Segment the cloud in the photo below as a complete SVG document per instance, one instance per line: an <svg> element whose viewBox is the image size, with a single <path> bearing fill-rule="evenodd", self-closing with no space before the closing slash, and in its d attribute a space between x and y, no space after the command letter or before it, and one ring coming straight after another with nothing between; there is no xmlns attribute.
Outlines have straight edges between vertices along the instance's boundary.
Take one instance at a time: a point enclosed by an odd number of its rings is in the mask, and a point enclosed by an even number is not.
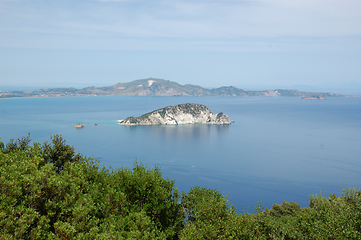
<svg viewBox="0 0 361 240"><path fill-rule="evenodd" d="M74 39L74 44L88 38L90 42L95 39L99 42L113 42L115 47L120 45L126 48L136 42L162 42L161 46L174 44L178 46L182 42L186 45L200 46L199 45L225 48L225 43L230 46L268 45L273 41L273 46L298 44L303 41L308 45L311 39L318 43L322 39L327 41L331 39L359 38L361 34L360 21L361 0L304 0L300 1L278 0L256 0L250 1L228 0L155 0L151 1L127 0L90 0L52 2L35 0L9 3L2 2L3 7L0 18L1 25L0 32L1 36L0 43L9 44L14 39L21 44L26 44L26 39L39 38L38 42L47 41L52 38L65 39L70 42Z"/></svg>
<svg viewBox="0 0 361 240"><path fill-rule="evenodd" d="M261 1L220 1L216 0L200 1L186 1L169 0L165 1L155 1L146 4L135 2L127 6L130 11L126 12L121 9L115 9L119 14L114 13L107 16L110 25L123 29L127 29L123 24L130 25L135 31L140 33L146 29L152 31L144 31L145 36L151 32L151 36L168 37L212 38L219 37L233 38L246 37L271 37L294 36L311 37L357 35L361 34L359 23L361 19L359 12L361 8L361 2L350 0L347 5L342 0L290 1L277 0Z"/></svg>

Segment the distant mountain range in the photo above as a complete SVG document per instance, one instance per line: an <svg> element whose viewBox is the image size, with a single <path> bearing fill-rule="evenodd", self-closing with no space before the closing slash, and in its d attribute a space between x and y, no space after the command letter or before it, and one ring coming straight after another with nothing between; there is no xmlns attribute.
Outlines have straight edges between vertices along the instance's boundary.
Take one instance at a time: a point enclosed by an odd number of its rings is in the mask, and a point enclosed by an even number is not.
<svg viewBox="0 0 361 240"><path fill-rule="evenodd" d="M345 95L321 92L310 92L294 90L286 90L282 89L258 91L248 91L232 86L224 86L219 88L207 89L200 86L188 84L182 85L176 82L162 79L152 78L148 78L124 83L118 83L114 85L106 87L88 87L80 89L72 88L63 88L41 89L34 91L22 91L0 92L0 98L37 97L55 97L78 96L241 96L276 96L299 97L320 97L324 98L331 97L345 97Z"/></svg>

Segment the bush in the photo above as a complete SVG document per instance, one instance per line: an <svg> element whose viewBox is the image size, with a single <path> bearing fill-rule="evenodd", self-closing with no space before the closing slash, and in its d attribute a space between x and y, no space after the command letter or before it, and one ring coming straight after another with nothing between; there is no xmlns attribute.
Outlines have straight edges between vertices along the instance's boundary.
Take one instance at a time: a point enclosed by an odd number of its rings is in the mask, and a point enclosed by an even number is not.
<svg viewBox="0 0 361 240"><path fill-rule="evenodd" d="M174 187L174 181L162 178L159 168L149 169L141 164L135 163L132 171L128 169L119 169L111 171L104 168L99 170L98 162L90 158L86 158L74 153L74 149L66 144L61 137L55 135L51 144L46 143L42 146L36 143L31 147L27 146L21 149L13 148L10 152L6 147L0 151L0 238L33 239L48 239L59 238L63 239L114 238L140 238L153 239L176 238L179 230L182 226L182 214L178 203L179 193Z"/></svg>
<svg viewBox="0 0 361 240"><path fill-rule="evenodd" d="M284 201L280 205L274 204L270 210L262 208L261 202L256 206L257 214L237 214L224 195L216 190L194 187L187 193L182 193L181 197L172 180L164 179L159 167L149 168L136 161L132 169L123 168L111 170L99 167L98 161L75 154L73 147L69 146L61 136L55 135L50 143L29 145L30 137L12 140L7 144L0 143L0 239L361 239L361 192L355 188L342 188L342 195L338 197L334 194L327 197L314 195L310 197L310 207L302 209L297 203Z"/></svg>
<svg viewBox="0 0 361 240"><path fill-rule="evenodd" d="M240 237L243 239L247 239L248 234L243 234L242 231L245 225L245 218L236 214L234 206L230 207L225 196L216 190L207 189L198 187L194 187L187 194L183 193L181 205L183 209L186 222L183 230L182 231L181 239L225 239L234 238L239 239Z"/></svg>

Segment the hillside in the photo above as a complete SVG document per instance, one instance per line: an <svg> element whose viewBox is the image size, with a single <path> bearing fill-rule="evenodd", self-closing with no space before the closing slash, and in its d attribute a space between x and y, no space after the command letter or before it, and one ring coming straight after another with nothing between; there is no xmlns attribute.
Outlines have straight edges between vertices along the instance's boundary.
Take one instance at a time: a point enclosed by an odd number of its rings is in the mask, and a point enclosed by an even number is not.
<svg viewBox="0 0 361 240"><path fill-rule="evenodd" d="M254 96L276 96L299 97L315 97L319 96L324 98L331 97L345 97L344 95L331 93L313 92L309 92L294 90L282 90L282 89L258 91L246 91L233 86L223 86L219 88L211 89L207 89L200 86L188 84L182 85L176 82L162 79L152 78L146 78L148 79L135 80L130 82L120 83L111 86L97 87L92 86L81 89L71 88L63 88L41 89L30 92L21 91L5 92L0 92L0 98L29 97L54 97L77 96L157 96L233 96L237 97Z"/></svg>

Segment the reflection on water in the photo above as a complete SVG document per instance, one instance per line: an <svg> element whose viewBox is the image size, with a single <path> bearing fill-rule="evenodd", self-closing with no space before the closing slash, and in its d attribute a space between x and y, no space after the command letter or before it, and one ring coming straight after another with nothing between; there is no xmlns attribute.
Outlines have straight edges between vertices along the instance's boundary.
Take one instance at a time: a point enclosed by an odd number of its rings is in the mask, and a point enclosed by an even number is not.
<svg viewBox="0 0 361 240"><path fill-rule="evenodd" d="M129 134L136 134L140 132L148 134L154 139L166 142L171 141L191 141L196 142L200 141L204 139L208 139L217 135L221 136L228 133L230 125L213 125L197 124L193 125L189 124L185 124L183 125L166 125L144 126L124 126L124 132L127 132Z"/></svg>

